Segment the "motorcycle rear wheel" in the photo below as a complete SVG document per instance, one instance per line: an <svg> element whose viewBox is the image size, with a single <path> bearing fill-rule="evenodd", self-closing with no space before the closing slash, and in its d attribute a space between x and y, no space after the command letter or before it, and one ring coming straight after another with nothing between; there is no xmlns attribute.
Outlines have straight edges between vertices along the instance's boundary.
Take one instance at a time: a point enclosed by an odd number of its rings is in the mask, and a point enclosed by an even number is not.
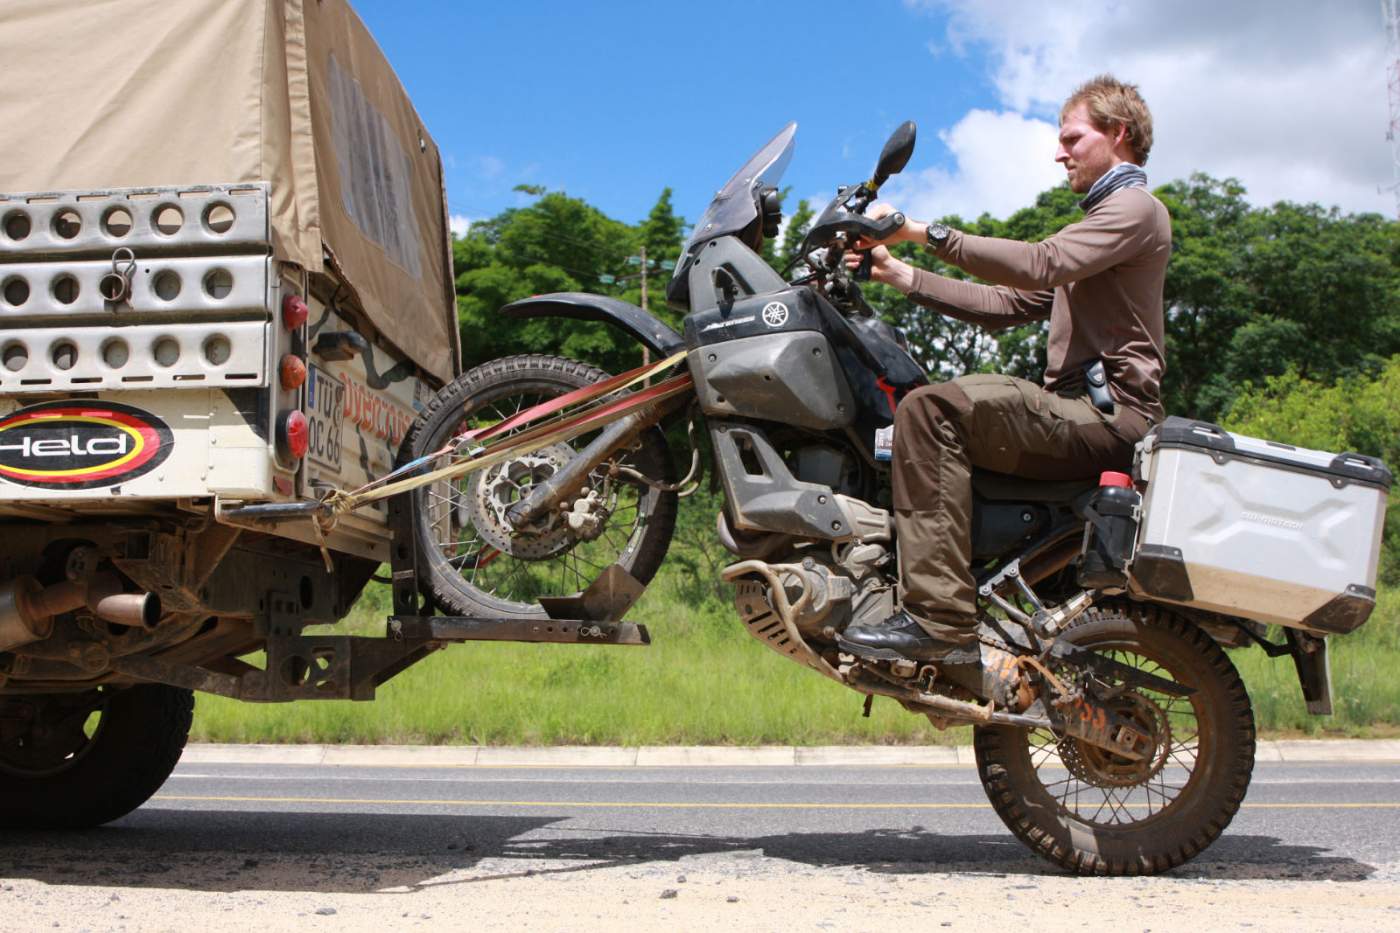
<svg viewBox="0 0 1400 933"><path fill-rule="evenodd" d="M508 494L518 499L588 442L593 434L551 445L536 454L525 454L505 464L412 490L410 512L418 551L420 588L447 614L486 618L542 619L548 616L537 601L540 596L567 596L584 589L613 562L644 584L650 581L665 557L676 520L677 496L620 476L612 480L611 510L598 537L588 541L571 534L558 515L547 517L544 532L528 541L512 538L497 517L504 503L490 497ZM471 369L438 392L406 437L400 458L406 462L438 450L463 431L499 421L540 402L609 378L603 370L565 358L535 354L501 358ZM618 459L651 479L674 483L674 469L663 433L655 427L644 432L637 447Z"/></svg>
<svg viewBox="0 0 1400 933"><path fill-rule="evenodd" d="M1167 739L1150 762L1132 763L1072 739L1058 740L1048 731L988 726L975 729L974 748L980 777L994 809L1012 832L1033 851L1057 865L1080 874L1143 875L1169 870L1191 859L1213 843L1231 821L1247 791L1254 762L1255 728L1250 701L1237 671L1222 649L1199 627L1160 607L1120 602L1090 609L1066 634L1070 641L1196 690L1190 697L1178 698L1140 689L1124 694L1125 710L1145 724L1157 724Z"/></svg>

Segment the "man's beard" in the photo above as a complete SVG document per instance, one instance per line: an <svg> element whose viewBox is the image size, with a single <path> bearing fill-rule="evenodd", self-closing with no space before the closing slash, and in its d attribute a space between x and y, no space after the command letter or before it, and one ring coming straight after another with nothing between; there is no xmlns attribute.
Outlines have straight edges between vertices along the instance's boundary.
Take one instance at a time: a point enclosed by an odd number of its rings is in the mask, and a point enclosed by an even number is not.
<svg viewBox="0 0 1400 933"><path fill-rule="evenodd" d="M1069 184L1072 192L1083 195L1088 192L1096 181L1104 175L1112 167L1107 165L1096 171L1081 163L1077 165L1069 172Z"/></svg>

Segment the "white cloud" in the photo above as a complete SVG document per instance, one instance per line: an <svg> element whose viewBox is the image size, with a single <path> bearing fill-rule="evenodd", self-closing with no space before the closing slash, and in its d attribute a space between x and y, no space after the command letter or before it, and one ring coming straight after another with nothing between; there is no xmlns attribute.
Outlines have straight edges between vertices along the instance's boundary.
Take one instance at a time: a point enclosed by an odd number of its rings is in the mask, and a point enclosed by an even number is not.
<svg viewBox="0 0 1400 933"><path fill-rule="evenodd" d="M1376 190L1392 181L1392 156L1385 134L1387 126L1386 50L1379 5L1372 0L1318 3L1313 0L1175 0L1092 0L1073 4L1032 0L905 0L908 7L936 9L947 14L946 49L956 56L985 55L990 79L1004 107L1015 113L1055 123L1059 104L1078 83L1105 70L1139 85L1154 114L1156 142L1147 168L1154 184L1197 172L1240 178L1257 204L1282 199L1337 204L1346 210L1395 211L1394 194ZM948 177L931 181L954 189L972 182L960 164ZM968 152L985 148L980 142L964 142ZM984 132L1005 132L1005 127L985 126ZM971 112L949 134L972 118Z"/></svg>
<svg viewBox="0 0 1400 933"><path fill-rule="evenodd" d="M491 155L485 155L478 158L477 163L478 170L481 177L488 179L496 179L504 173L506 166L503 160Z"/></svg>
<svg viewBox="0 0 1400 933"><path fill-rule="evenodd" d="M459 238L467 235L473 222L467 216L459 214L453 214L449 216L449 228L452 235Z"/></svg>
<svg viewBox="0 0 1400 933"><path fill-rule="evenodd" d="M1049 122L1007 111L997 113L973 109L951 128L938 134L955 159L953 170L934 168L895 176L882 190L882 199L897 205L912 217L924 220L955 214L971 220L985 211L1000 218L1032 203L1038 193L1064 180L1064 170L1052 162L1057 140L1057 128Z"/></svg>

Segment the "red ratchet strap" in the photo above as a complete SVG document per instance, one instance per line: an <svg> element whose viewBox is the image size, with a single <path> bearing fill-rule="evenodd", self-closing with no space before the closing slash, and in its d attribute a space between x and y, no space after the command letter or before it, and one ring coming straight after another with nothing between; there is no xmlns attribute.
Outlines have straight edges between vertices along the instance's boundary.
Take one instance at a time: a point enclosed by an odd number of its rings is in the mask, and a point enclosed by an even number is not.
<svg viewBox="0 0 1400 933"><path fill-rule="evenodd" d="M544 426L519 437L520 442L535 437L537 432L547 429L546 433L567 429L579 428L596 423L621 410L628 409L639 409L654 399L671 394L690 383L691 377L687 372L625 396L552 425ZM512 439L512 443L516 443L518 439Z"/></svg>
<svg viewBox="0 0 1400 933"><path fill-rule="evenodd" d="M682 351L665 360L642 366L594 384L582 387L519 412L496 424L460 432L440 449L416 459L354 490L350 495L359 496L417 470L424 464L457 450L464 442L483 441L556 413L567 406L591 401L596 398L601 398L655 375L684 359L686 353ZM511 442L518 443L554 429L559 425L546 425L525 431Z"/></svg>
<svg viewBox="0 0 1400 933"><path fill-rule="evenodd" d="M663 382L556 422L536 426L451 465L429 473L398 480L375 489L363 489L349 494L337 493L325 500L337 514L357 508L365 503L390 496L437 481L465 474L523 451L534 449L550 439L574 437L595 425L603 424L663 399L675 396L691 387L691 377L687 372Z"/></svg>
<svg viewBox="0 0 1400 933"><path fill-rule="evenodd" d="M637 368L609 378L599 383L582 387L517 413L494 425L463 432L456 437L470 440L484 440L505 432L513 428L545 417L576 403L603 396L653 368L656 364L646 364Z"/></svg>

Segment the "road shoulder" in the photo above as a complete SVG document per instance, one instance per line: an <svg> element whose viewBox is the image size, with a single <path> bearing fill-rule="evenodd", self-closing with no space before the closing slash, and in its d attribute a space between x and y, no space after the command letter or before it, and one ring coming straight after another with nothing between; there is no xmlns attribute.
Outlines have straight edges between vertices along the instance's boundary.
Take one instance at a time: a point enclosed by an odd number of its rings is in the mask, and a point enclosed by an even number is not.
<svg viewBox="0 0 1400 933"><path fill-rule="evenodd" d="M186 763L254 763L386 767L701 767L804 766L973 766L972 746L652 746L630 747L600 746L543 746L282 745L193 743L187 747L181 760ZM1376 740L1274 740L1258 742L1256 757L1261 762L1377 762L1400 761L1400 739Z"/></svg>

